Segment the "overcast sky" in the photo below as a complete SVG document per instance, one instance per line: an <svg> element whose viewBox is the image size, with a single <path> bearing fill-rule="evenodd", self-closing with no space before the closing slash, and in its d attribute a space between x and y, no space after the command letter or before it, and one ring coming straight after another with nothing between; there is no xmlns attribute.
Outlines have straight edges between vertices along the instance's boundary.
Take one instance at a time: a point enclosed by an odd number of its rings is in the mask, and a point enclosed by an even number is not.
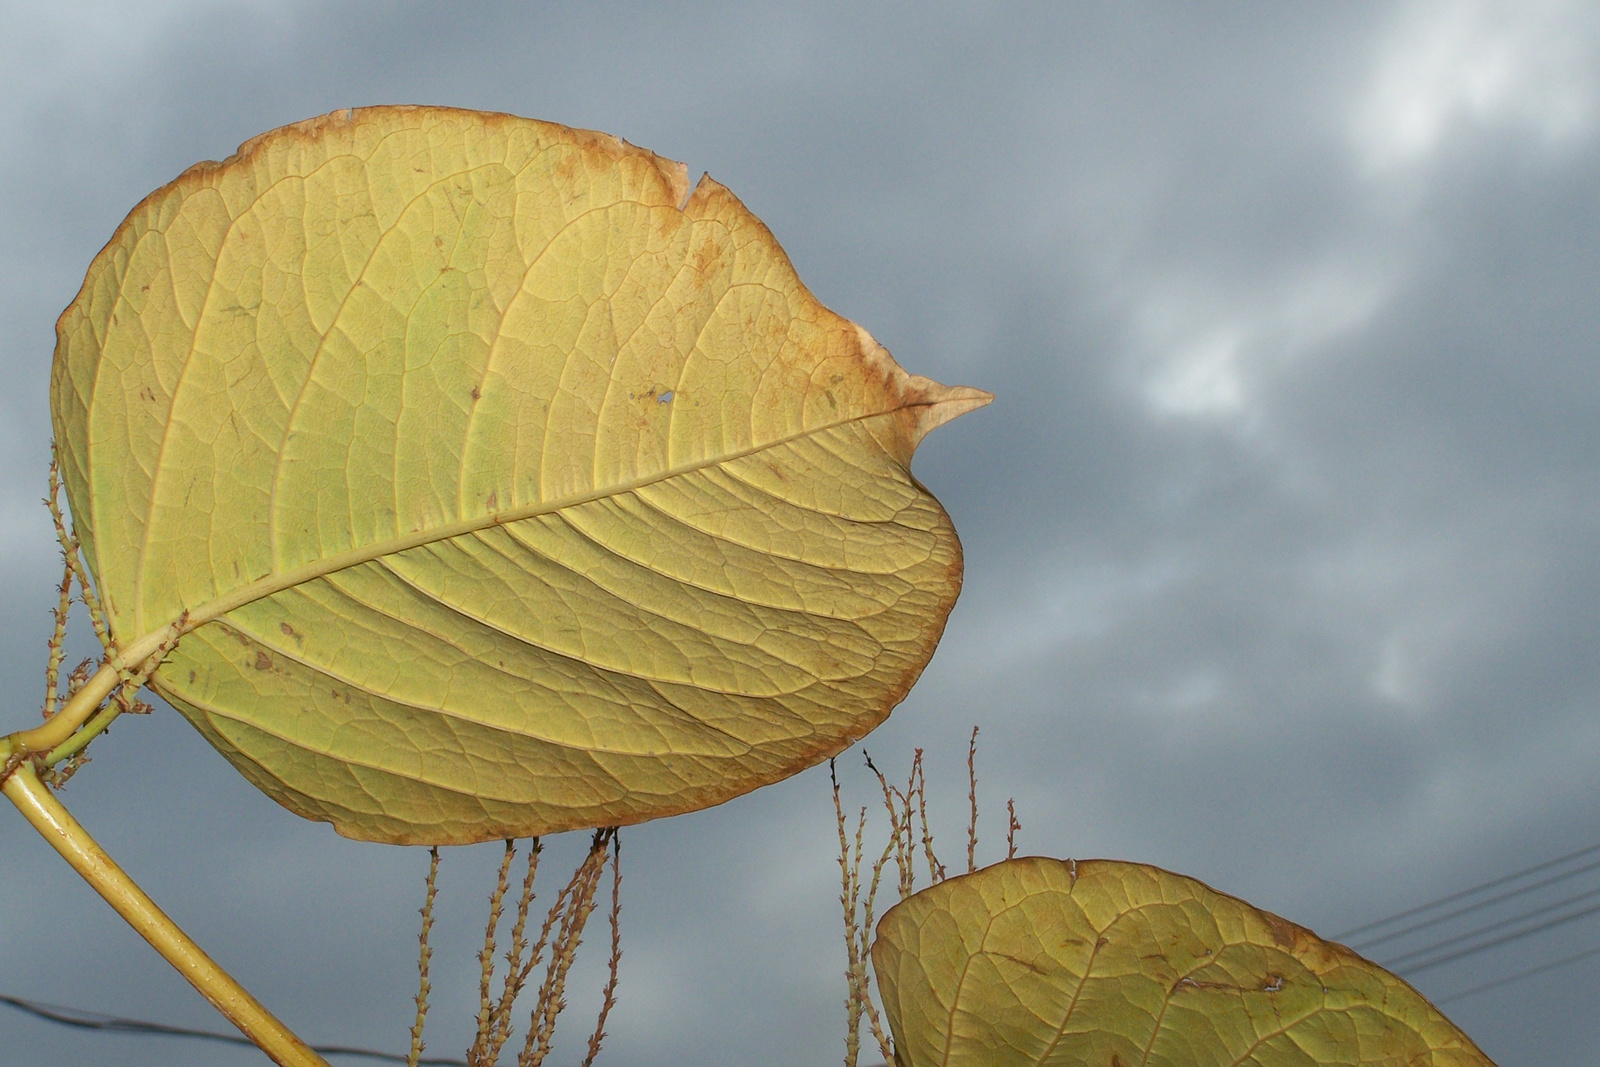
<svg viewBox="0 0 1600 1067"><path fill-rule="evenodd" d="M993 390L996 402L929 437L915 471L951 512L967 551L966 589L924 679L866 747L895 766L924 745L946 859L963 851L965 733L981 723L982 859L999 858L1007 796L1018 799L1024 852L1156 862L1331 934L1600 840L1600 7L1559 0L1261 5L752 4L9 3L0 7L0 661L10 693L4 730L35 720L56 561L43 507L53 323L119 220L151 188L269 128L345 106L407 102L484 108L604 130L713 174L770 226L820 300L869 329L912 372ZM164 707L105 738L63 799L159 903L305 1039L402 1049L409 1023L425 851L348 842L257 795L173 710ZM824 768L711 811L625 830L623 980L606 1064L822 1066L842 1056L843 988L831 807ZM0 992L139 1018L214 1028L223 1022L8 810L0 812ZM1588 1065L1600 1037L1600 956L1446 1008L1502 1067ZM498 847L447 850L439 905L430 1052L458 1054L468 1043L482 915ZM255 1064L260 1054L166 1039L69 1032L0 1007L0 1064ZM1600 916L1417 977L1436 998L1600 943ZM585 1037L602 955L592 936L568 1036ZM853 754L844 780L859 803L872 799Z"/></svg>

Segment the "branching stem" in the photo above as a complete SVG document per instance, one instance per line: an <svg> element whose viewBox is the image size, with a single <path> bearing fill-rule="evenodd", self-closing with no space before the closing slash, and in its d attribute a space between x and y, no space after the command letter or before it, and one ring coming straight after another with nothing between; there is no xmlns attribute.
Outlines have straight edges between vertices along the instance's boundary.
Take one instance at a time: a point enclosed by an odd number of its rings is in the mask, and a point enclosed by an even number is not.
<svg viewBox="0 0 1600 1067"><path fill-rule="evenodd" d="M185 616L178 621L140 640L123 651L122 655L102 664L85 685L64 702L53 717L38 727L14 733L0 740L13 752L25 754L53 754L71 738L73 734L91 718L103 702L123 685L131 663L142 672L146 661L156 656L157 662L182 634L193 628ZM102 729L110 720L104 719L98 724Z"/></svg>

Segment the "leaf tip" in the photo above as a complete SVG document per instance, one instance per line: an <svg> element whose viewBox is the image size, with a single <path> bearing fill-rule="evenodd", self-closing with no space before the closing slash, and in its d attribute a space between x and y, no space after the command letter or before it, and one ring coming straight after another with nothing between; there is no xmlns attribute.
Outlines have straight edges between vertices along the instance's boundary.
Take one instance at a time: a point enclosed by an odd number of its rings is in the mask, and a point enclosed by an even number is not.
<svg viewBox="0 0 1600 1067"><path fill-rule="evenodd" d="M932 388L929 392L938 394L923 402L918 411L918 422L915 434L917 443L930 431L962 415L987 405L993 401L994 395L988 391L968 386L945 386L930 381Z"/></svg>
<svg viewBox="0 0 1600 1067"><path fill-rule="evenodd" d="M911 417L908 433L910 450L914 451L929 432L967 413L987 405L995 398L991 392L968 386L948 386L919 375L906 375L901 385L906 410Z"/></svg>
<svg viewBox="0 0 1600 1067"><path fill-rule="evenodd" d="M989 404L995 398L991 392L968 386L947 386L932 379L906 372L893 358L863 327L855 325L858 342L863 360L879 369L897 402L897 407L910 417L906 429L907 460L928 433L966 413Z"/></svg>

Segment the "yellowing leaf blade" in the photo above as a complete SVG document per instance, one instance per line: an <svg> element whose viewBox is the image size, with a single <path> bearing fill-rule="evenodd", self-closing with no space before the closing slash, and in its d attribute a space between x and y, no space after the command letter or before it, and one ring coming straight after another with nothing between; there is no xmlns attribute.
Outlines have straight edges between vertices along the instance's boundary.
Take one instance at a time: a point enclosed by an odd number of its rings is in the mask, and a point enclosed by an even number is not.
<svg viewBox="0 0 1600 1067"><path fill-rule="evenodd" d="M1145 865L1099 860L1081 862L1028 858L1007 861L916 893L886 913L878 926L872 956L900 1067L946 1067L960 1064L1155 1067L1319 1067L1399 1064L1438 1067L1486 1067L1491 1061L1406 983L1345 948L1196 881Z"/></svg>
<svg viewBox="0 0 1600 1067"><path fill-rule="evenodd" d="M119 643L141 649L186 612L191 629L153 684L256 784L290 808L356 837L395 841L469 841L633 821L714 804L813 764L867 732L900 700L929 658L960 585L960 548L943 510L909 475L910 456L927 429L988 399L908 375L862 330L821 307L801 284L767 229L709 177L689 197L684 167L603 135L505 116L420 107L340 112L258 137L225 163L198 165L139 205L98 258L60 325L51 401L70 504Z"/></svg>

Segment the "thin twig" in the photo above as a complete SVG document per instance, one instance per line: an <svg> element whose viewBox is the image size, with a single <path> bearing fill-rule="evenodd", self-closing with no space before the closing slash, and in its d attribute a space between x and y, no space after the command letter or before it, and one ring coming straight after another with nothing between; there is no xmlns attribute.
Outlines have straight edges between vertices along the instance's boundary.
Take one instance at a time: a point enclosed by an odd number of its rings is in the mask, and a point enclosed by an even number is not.
<svg viewBox="0 0 1600 1067"><path fill-rule="evenodd" d="M59 704L59 672L65 653L66 630L71 606L73 577L71 567L63 558L63 577L59 587L59 601L57 607L53 609L54 623L52 634L48 642L48 656L46 672L46 695L43 710L43 718L47 720L55 715Z"/></svg>
<svg viewBox="0 0 1600 1067"><path fill-rule="evenodd" d="M931 884L937 884L946 879L946 868L936 857L933 847L933 839L927 817L925 766L922 761L922 749L915 750L914 767L917 778L916 792L922 833L922 843L930 874Z"/></svg>
<svg viewBox="0 0 1600 1067"><path fill-rule="evenodd" d="M868 970L870 958L868 942L873 930L874 907L882 873L895 846L895 841L891 840L873 866L871 878L867 891L864 895L858 952L859 963L856 977L859 997L871 1030L887 1063L893 1063L892 1044L884 1032L877 1010L871 999Z"/></svg>
<svg viewBox="0 0 1600 1067"><path fill-rule="evenodd" d="M117 655L116 644L110 633L106 615L89 579L87 569L82 560L81 543L69 529L60 506L61 487L56 444L52 441L51 455L50 494L47 501L67 563L78 582L82 599L89 611L92 626L104 652L106 662Z"/></svg>
<svg viewBox="0 0 1600 1067"><path fill-rule="evenodd" d="M858 976L858 942L857 909L860 865L862 857L866 808L862 810L856 838L853 863L834 759L829 759L829 766L840 851L841 885L840 901L843 909L847 954L847 976L848 989L845 1003L847 1011L846 1049L844 1067L857 1067L860 1038L859 1031L862 1012Z"/></svg>
<svg viewBox="0 0 1600 1067"><path fill-rule="evenodd" d="M484 945L479 954L480 966L480 1002L475 1039L467 1054L467 1061L475 1067L492 1067L492 1062L484 1058L493 1030L493 1005L490 999L490 992L493 975L497 928L502 915L504 896L508 889L509 870L515 853L515 841L507 838L495 888L491 895L489 916L486 928Z"/></svg>
<svg viewBox="0 0 1600 1067"><path fill-rule="evenodd" d="M560 889L541 926L540 932L519 973L519 985L525 985L527 979L542 960L557 922L566 912L567 901L578 886L576 874L573 879ZM536 1003L533 1015L534 1019L542 1018L541 1001ZM535 1039L531 1028L527 1041L531 1042ZM525 1046L524 1053L528 1052Z"/></svg>
<svg viewBox="0 0 1600 1067"><path fill-rule="evenodd" d="M1014 797L1007 801L1008 821L1007 844L1007 860L1015 859L1016 854L1015 833L1023 827L1016 817Z"/></svg>
<svg viewBox="0 0 1600 1067"><path fill-rule="evenodd" d="M505 956L509 966L503 983L501 996L491 1015L491 1036L483 1057L485 1063L491 1065L497 1062L501 1050L509 1038L514 1024L514 1009L531 969L522 969L522 956L528 947L525 936L526 922L534 895L534 885L542 847L539 837L533 837L531 841L526 872L519 898L511 940L511 947Z"/></svg>
<svg viewBox="0 0 1600 1067"><path fill-rule="evenodd" d="M602 1041L606 1035L605 1024L609 1014L615 1004L621 956L620 929L620 832L614 830L612 840L612 864L613 872L610 915L611 947L608 978L603 990L603 998L595 1029L590 1038L586 1055L581 1067L591 1067L600 1050Z"/></svg>
<svg viewBox="0 0 1600 1067"><path fill-rule="evenodd" d="M518 1067L540 1067L551 1049L557 1016L566 1007L565 983L581 939L581 932L593 907L595 893L611 838L616 835L615 827L596 831L588 854L575 872L558 931L551 945L551 955L545 979L540 988L522 1053L518 1059Z"/></svg>
<svg viewBox="0 0 1600 1067"><path fill-rule="evenodd" d="M900 899L904 899L915 890L915 842L913 829L914 811L913 806L921 764L921 749L914 752L905 792L900 797L903 807L901 829L903 844L904 865L901 871ZM897 862L901 853L897 849Z"/></svg>
<svg viewBox="0 0 1600 1067"><path fill-rule="evenodd" d="M407 1062L408 1067L418 1067L424 1048L423 1033L431 989L429 970L432 952L429 940L433 919L433 911L437 888L437 878L440 857L438 846L430 847L430 863L426 883L425 903L421 910L422 922L419 937L420 946L419 963L419 990L415 998L416 1016L411 1032L411 1041Z"/></svg>
<svg viewBox="0 0 1600 1067"><path fill-rule="evenodd" d="M978 805L976 794L976 777L975 766L976 744L980 728L974 724L969 741L969 751L967 764L969 775L969 802L970 812L967 857L967 873L973 873L976 869L975 859L977 840Z"/></svg>
<svg viewBox="0 0 1600 1067"><path fill-rule="evenodd" d="M581 932L591 911L599 873L603 868L607 842L606 831L597 831L588 854L575 872L557 933L550 946L551 955L538 996L523 1052L518 1061L519 1067L539 1067L551 1049L557 1017L566 1006L565 982L581 938Z"/></svg>
<svg viewBox="0 0 1600 1067"><path fill-rule="evenodd" d="M899 895L902 900L913 890L914 872L908 839L910 835L910 803L897 788L891 786L884 775L873 763L869 755L863 752L867 766L878 779L883 796L890 823L890 846L896 862ZM896 805L898 800L904 809L904 819Z"/></svg>

